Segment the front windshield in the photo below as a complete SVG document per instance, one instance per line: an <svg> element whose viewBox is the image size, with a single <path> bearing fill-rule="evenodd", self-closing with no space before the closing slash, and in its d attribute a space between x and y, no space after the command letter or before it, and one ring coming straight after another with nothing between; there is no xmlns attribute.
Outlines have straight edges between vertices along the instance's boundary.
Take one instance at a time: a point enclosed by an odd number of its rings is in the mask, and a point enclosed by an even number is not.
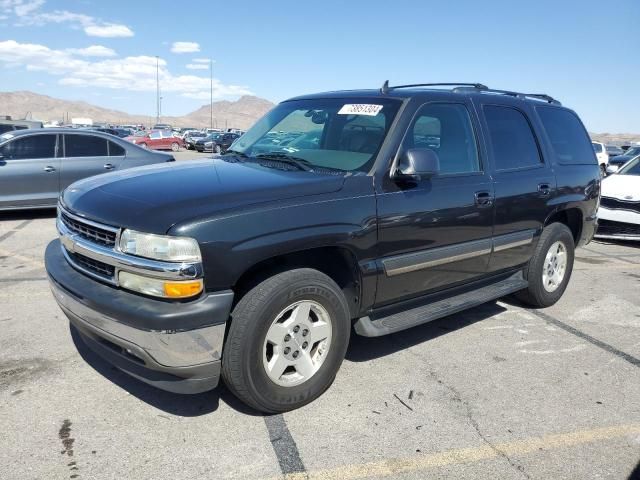
<svg viewBox="0 0 640 480"><path fill-rule="evenodd" d="M640 176L640 156L638 156L626 163L617 173L619 175L627 175Z"/></svg>
<svg viewBox="0 0 640 480"><path fill-rule="evenodd" d="M233 143L230 149L230 154L239 153L247 157L260 158L265 157L284 158L303 162L311 168L316 167L349 171L368 171L387 134L400 105L400 100L373 98L344 98L342 99L317 99L290 101L281 103L268 113L247 132Z"/></svg>

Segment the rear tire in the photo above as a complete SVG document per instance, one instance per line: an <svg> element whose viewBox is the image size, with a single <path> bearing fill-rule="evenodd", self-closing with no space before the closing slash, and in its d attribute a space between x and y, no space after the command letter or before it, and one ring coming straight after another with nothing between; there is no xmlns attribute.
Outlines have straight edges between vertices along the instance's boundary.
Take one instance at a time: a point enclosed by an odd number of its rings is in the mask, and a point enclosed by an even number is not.
<svg viewBox="0 0 640 480"><path fill-rule="evenodd" d="M548 307L556 303L562 296L567 286L571 276L574 260L574 239L572 233L566 225L559 223L553 223L544 228L532 257L524 272L525 277L529 283L528 288L515 294L516 298L529 305L536 308Z"/></svg>
<svg viewBox="0 0 640 480"><path fill-rule="evenodd" d="M235 395L254 409L267 413L283 412L298 408L316 399L331 385L346 353L351 327L348 304L341 290L331 278L316 270L306 268L292 270L270 277L245 294L234 309L223 351L222 374L226 384Z"/></svg>
<svg viewBox="0 0 640 480"><path fill-rule="evenodd" d="M148 145L145 143L141 143L140 146L145 149L148 149Z"/></svg>
<svg viewBox="0 0 640 480"><path fill-rule="evenodd" d="M171 150L175 152L179 151L180 147L178 143L175 142L171 144Z"/></svg>

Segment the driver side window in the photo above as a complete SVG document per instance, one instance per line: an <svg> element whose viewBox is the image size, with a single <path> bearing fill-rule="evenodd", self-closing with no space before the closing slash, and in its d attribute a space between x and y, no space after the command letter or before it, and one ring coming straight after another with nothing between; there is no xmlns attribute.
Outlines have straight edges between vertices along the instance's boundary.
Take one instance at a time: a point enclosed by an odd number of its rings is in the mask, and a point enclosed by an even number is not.
<svg viewBox="0 0 640 480"><path fill-rule="evenodd" d="M414 148L424 148L433 150L438 155L440 163L440 175L476 173L481 171L476 139L470 117L466 107L461 104L432 103L421 107L413 122L403 142L403 151Z"/></svg>

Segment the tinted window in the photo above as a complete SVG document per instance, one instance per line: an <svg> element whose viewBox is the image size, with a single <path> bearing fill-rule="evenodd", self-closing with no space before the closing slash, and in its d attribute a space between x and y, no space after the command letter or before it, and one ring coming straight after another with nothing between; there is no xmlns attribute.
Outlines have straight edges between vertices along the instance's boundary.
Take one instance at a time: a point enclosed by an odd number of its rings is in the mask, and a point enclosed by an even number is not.
<svg viewBox="0 0 640 480"><path fill-rule="evenodd" d="M125 152L124 148L117 144L113 142L110 141L108 142L109 146L109 156L124 156Z"/></svg>
<svg viewBox="0 0 640 480"><path fill-rule="evenodd" d="M65 135L65 157L79 157L102 156L107 156L107 140L98 136L86 135Z"/></svg>
<svg viewBox="0 0 640 480"><path fill-rule="evenodd" d="M544 128L549 138L558 162L562 164L595 164L596 160L587 133L576 115L569 111L557 108L536 108L541 119Z"/></svg>
<svg viewBox="0 0 640 480"><path fill-rule="evenodd" d="M426 148L435 151L438 155L440 162L440 174L471 173L481 171L476 141L468 111L465 106L458 104L431 104L423 107L419 112L403 143L403 150L414 148Z"/></svg>
<svg viewBox="0 0 640 480"><path fill-rule="evenodd" d="M55 157L56 134L46 134L44 135L33 135L17 138L2 146L0 152L5 159L31 159L50 158Z"/></svg>
<svg viewBox="0 0 640 480"><path fill-rule="evenodd" d="M597 143L592 143L593 148L596 153L601 153L602 151L602 145Z"/></svg>
<svg viewBox="0 0 640 480"><path fill-rule="evenodd" d="M498 106L485 106L483 110L486 118L496 169L501 170L524 168L539 165L542 161L533 132L524 114L514 108Z"/></svg>
<svg viewBox="0 0 640 480"><path fill-rule="evenodd" d="M2 124L0 124L0 134L10 131L13 131L14 129L12 125Z"/></svg>

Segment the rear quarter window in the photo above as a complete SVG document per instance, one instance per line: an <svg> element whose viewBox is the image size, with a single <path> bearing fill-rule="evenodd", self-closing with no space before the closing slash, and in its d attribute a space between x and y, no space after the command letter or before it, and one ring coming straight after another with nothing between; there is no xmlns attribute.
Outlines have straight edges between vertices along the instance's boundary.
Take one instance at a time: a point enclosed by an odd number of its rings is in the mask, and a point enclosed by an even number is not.
<svg viewBox="0 0 640 480"><path fill-rule="evenodd" d="M537 107L536 110L541 120L544 129L551 143L552 148L558 163L566 165L574 165L585 164L592 165L597 163L594 151L595 146L602 148L596 144L592 145L587 133L577 116L572 111L551 107Z"/></svg>

